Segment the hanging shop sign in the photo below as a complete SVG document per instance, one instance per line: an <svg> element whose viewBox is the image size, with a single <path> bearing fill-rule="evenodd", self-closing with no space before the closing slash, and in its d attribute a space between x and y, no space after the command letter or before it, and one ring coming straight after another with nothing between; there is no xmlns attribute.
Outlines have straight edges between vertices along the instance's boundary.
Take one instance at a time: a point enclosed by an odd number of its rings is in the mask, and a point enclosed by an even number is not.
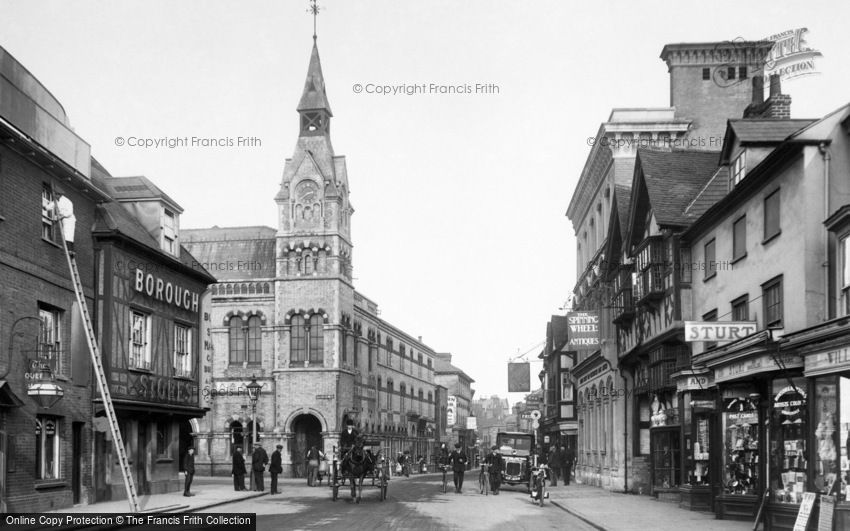
<svg viewBox="0 0 850 531"><path fill-rule="evenodd" d="M755 374L777 370L793 368L801 368L805 365L803 359L800 355L792 354L785 354L777 355L763 354L763 355L714 368L714 374L715 382L721 382L733 380L750 376Z"/></svg>
<svg viewBox="0 0 850 531"><path fill-rule="evenodd" d="M599 327L599 316L597 311L581 311L577 312L567 312L569 331L568 349L572 351L593 351L600 348Z"/></svg>
<svg viewBox="0 0 850 531"><path fill-rule="evenodd" d="M706 322L690 321L685 321L685 341L690 342L726 342L735 341L756 333L758 329L756 322L742 321L710 321Z"/></svg>
<svg viewBox="0 0 850 531"><path fill-rule="evenodd" d="M530 363L526 362L521 363L508 363L508 392L530 392Z"/></svg>

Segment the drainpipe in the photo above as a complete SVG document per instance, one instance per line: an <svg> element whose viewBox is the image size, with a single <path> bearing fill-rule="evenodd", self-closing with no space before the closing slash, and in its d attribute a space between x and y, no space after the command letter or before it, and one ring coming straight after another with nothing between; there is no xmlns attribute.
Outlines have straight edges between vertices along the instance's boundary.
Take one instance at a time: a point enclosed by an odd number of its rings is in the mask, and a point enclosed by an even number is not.
<svg viewBox="0 0 850 531"><path fill-rule="evenodd" d="M628 486L628 393L624 392L624 410L623 414L624 420L624 445L623 449L624 465L624 492L629 493ZM621 367L620 374L623 381L623 387L624 391L627 391L627 381L625 375Z"/></svg>
<svg viewBox="0 0 850 531"><path fill-rule="evenodd" d="M830 214L829 204L830 188L830 177L829 172L831 156L825 142L821 142L818 147L823 159L824 171L824 211L823 220L827 219ZM824 269L824 288L825 312L823 318L824 322L829 319L830 294L829 287L829 254L828 250L829 240L829 236L828 231L824 230L823 233L824 259L822 266Z"/></svg>

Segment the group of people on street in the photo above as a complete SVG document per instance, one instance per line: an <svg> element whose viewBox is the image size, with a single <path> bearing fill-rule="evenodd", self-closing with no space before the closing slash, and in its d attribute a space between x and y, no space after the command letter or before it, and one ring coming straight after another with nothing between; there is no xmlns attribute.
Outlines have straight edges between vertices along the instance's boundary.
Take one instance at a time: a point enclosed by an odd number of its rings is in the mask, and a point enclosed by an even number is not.
<svg viewBox="0 0 850 531"><path fill-rule="evenodd" d="M548 456L548 463L551 473L551 486L557 486L559 476L561 477L564 484L569 486L572 473L572 469L575 461L575 454L572 448L568 448L563 445L553 445Z"/></svg>
<svg viewBox="0 0 850 531"><path fill-rule="evenodd" d="M271 461L269 468L271 479L271 494L278 494L278 475L282 473L282 459L281 455L282 445L277 445L270 459L262 444L258 442L254 446L251 458L251 467L253 478L253 491L264 491L264 474L266 465ZM233 477L235 491L245 491L245 477L247 473L246 462L242 452L242 448L237 446L234 451L233 456L231 473Z"/></svg>

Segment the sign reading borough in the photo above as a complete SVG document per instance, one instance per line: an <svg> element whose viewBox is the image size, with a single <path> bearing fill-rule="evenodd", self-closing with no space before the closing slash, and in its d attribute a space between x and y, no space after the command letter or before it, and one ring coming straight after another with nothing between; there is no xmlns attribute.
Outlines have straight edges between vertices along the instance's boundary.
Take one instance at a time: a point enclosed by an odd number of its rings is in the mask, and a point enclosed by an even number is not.
<svg viewBox="0 0 850 531"><path fill-rule="evenodd" d="M569 339L568 346L569 350L577 351L588 350L592 351L600 348L599 329L599 316L597 311L577 311L577 312L567 312L569 331Z"/></svg>

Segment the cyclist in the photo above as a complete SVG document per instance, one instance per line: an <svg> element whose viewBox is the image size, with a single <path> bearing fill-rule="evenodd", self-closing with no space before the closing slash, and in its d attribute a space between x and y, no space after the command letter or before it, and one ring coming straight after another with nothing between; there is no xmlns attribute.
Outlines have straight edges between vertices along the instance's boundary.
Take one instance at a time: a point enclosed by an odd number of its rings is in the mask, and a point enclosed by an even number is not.
<svg viewBox="0 0 850 531"><path fill-rule="evenodd" d="M449 452L447 447L445 443L441 443L437 458L437 463L442 471L443 481L443 490L445 493L447 482L447 471L449 467Z"/></svg>

